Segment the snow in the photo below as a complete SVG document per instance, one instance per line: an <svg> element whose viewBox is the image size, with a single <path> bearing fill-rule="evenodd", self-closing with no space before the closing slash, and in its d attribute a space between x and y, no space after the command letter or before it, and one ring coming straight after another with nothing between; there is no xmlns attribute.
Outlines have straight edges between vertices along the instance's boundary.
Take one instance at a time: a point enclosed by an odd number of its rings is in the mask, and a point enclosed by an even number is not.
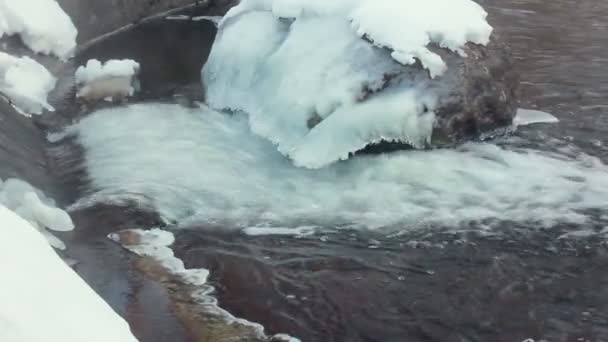
<svg viewBox="0 0 608 342"><path fill-rule="evenodd" d="M429 71L432 77L439 76L445 71L446 67L440 56L428 49L428 45L433 43L463 55L462 49L466 43L487 44L493 29L486 21L487 12L474 1L468 0L338 0L331 1L319 0L242 0L240 4L229 11L220 25L227 24L229 20L245 13L255 11L269 11L279 18L292 18L298 20L305 20L311 16L315 17L322 16L338 17L345 22L350 22L351 29L358 37L364 37L380 47L387 47L393 51L392 55L394 59L405 65L413 64L417 58Z"/></svg>
<svg viewBox="0 0 608 342"><path fill-rule="evenodd" d="M0 204L15 212L24 219L32 226L39 230L42 235L46 237L50 245L59 249L65 249L64 243L53 235L49 230L62 232L69 231L74 229L74 225L68 213L61 209L56 207L54 201L46 196L43 192L33 187L26 182L18 179L12 178L0 183Z"/></svg>
<svg viewBox="0 0 608 342"><path fill-rule="evenodd" d="M86 151L85 166L92 182L86 197L72 207L76 208L100 202L117 203L135 201L143 207L157 211L168 221L183 227L195 226L232 227L240 230L252 227L283 229L317 225L317 231L347 227L357 229L378 229L389 232L422 229L430 225L457 229L472 222L483 222L489 227L504 220L531 222L533 227L551 227L558 222L577 224L595 220L585 210L605 207L608 196L608 167L596 158L579 151L568 153L545 152L524 148L469 143L454 149L397 152L383 155L362 155L315 170L296 167L273 148L272 144L251 132L247 115L236 113L228 115L205 108L189 109L176 105L152 103L102 110L92 114L68 130Z"/></svg>
<svg viewBox="0 0 608 342"><path fill-rule="evenodd" d="M0 297L0 340L4 342L30 342L35 341L60 342L105 342L109 341L124 342L133 342L137 341L130 331L128 324L108 306L54 251L34 226L0 204L0 239L5 242L0 250L0 259L3 267L0 277L1 288Z"/></svg>
<svg viewBox="0 0 608 342"><path fill-rule="evenodd" d="M139 72L140 66L136 61L128 59L120 60L109 60L103 63L96 59L88 60L86 66L81 66L76 70L75 77L76 82L79 87L77 96L88 100L92 100L120 98L131 96L135 93L134 78Z"/></svg>
<svg viewBox="0 0 608 342"><path fill-rule="evenodd" d="M16 108L23 112L30 114L41 114L43 110L54 111L53 107L47 102L48 93L55 87L56 79L46 68L34 60L28 57L24 57L18 58L0 51L0 92L7 96Z"/></svg>
<svg viewBox="0 0 608 342"><path fill-rule="evenodd" d="M206 86L206 99L212 108L236 110L248 113L253 132L272 141L281 153L291 158L296 165L309 168L320 168L335 161L348 158L349 154L381 139L407 142L416 147L424 147L432 133L433 114L424 111L435 108L438 91L423 71L408 72L409 79L396 79L387 86L387 76L402 73L402 66L390 58L389 52L374 47L353 34L348 22L335 17L314 17L296 21L290 24L278 20L270 12L247 12L225 23L217 38L208 61L203 70L203 82Z"/></svg>
<svg viewBox="0 0 608 342"><path fill-rule="evenodd" d="M179 276L185 283L196 286L206 285L209 271L205 269L186 269L183 262L179 259L175 257L173 252L170 247L175 241L174 235L170 232L159 229L144 230L138 229L132 229L110 234L108 237L115 242L120 243L123 247L137 255L151 257L156 260L172 274Z"/></svg>
<svg viewBox="0 0 608 342"><path fill-rule="evenodd" d="M69 16L63 10L55 0L0 0L0 36L19 34L23 42L34 52L46 54L52 54L63 59L70 57L76 45L77 30Z"/></svg>

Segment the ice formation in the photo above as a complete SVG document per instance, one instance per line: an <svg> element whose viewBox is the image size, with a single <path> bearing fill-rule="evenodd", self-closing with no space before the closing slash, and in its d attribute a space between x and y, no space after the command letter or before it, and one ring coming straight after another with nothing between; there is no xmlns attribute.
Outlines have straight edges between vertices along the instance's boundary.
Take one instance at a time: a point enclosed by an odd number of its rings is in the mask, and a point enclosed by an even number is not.
<svg viewBox="0 0 608 342"><path fill-rule="evenodd" d="M171 247L175 240L174 236L171 232L159 229L144 230L138 229L132 229L110 234L108 237L115 242L120 243L123 247L137 255L151 257L158 261L170 273L179 276L185 283L196 286L200 286L206 284L209 275L209 271L205 269L186 269L183 262L179 259L175 257Z"/></svg>
<svg viewBox="0 0 608 342"><path fill-rule="evenodd" d="M279 234L289 228L317 226L316 232L336 227L393 230L419 229L428 225L457 228L472 222L500 223L503 219L534 223L535 227L551 227L557 222L580 224L594 218L585 214L586 209L605 208L608 195L608 167L596 158L579 151L558 153L519 148L500 147L490 144L467 144L455 149L398 152L385 155L363 155L316 170L297 168L276 151L268 141L251 133L247 116L236 113L230 116L207 109L187 109L176 105L142 104L98 111L71 128L86 151L85 166L92 182L90 192L74 208L100 202L116 203L133 201L157 211L168 221L187 226L191 224L241 228L250 233L262 233L276 227Z"/></svg>
<svg viewBox="0 0 608 342"><path fill-rule="evenodd" d="M54 110L52 106L47 102L47 95L55 86L56 82L56 78L43 66L34 60L28 57L24 57L18 58L0 51L0 93L4 94L11 101L14 106L22 112L30 114L41 114L43 110Z"/></svg>
<svg viewBox="0 0 608 342"><path fill-rule="evenodd" d="M517 112L515 117L513 123L515 127L528 125L532 124L543 123L556 123L560 121L554 116L546 112L540 111L539 110L523 109L519 108Z"/></svg>
<svg viewBox="0 0 608 342"><path fill-rule="evenodd" d="M106 342L110 341L121 342L137 342L132 334L127 323L118 315L57 255L34 226L0 204L0 238L3 242L3 246L0 250L0 259L2 263L0 301L0 342L31 342L35 341L58 342Z"/></svg>
<svg viewBox="0 0 608 342"><path fill-rule="evenodd" d="M92 59L87 62L86 66L81 66L76 70L75 77L76 82L79 88L76 96L91 101L103 99L109 100L123 98L133 95L136 90L134 86L134 77L139 73L140 65L136 61L128 59L120 60L112 60L102 63L96 59Z"/></svg>
<svg viewBox="0 0 608 342"><path fill-rule="evenodd" d="M63 10L55 0L0 0L0 37L7 35L19 34L23 42L34 52L46 54L52 54L63 59L68 58L71 54L76 46L77 31L71 19Z"/></svg>
<svg viewBox="0 0 608 342"><path fill-rule="evenodd" d="M462 54L462 47L468 42L483 44L488 43L492 28L486 23L486 12L471 0L432 0L424 2L408 0L339 0L335 1L271 0L245 0L231 9L222 21L208 61L202 72L208 104L213 108L247 112L252 130L273 142L281 153L290 157L296 165L311 168L319 168L338 160L347 159L351 153L378 141L400 141L421 149L428 144L433 129L434 112L442 87L432 79L445 71L445 62L427 47L432 43ZM428 70L403 67L418 61Z"/></svg>
<svg viewBox="0 0 608 342"><path fill-rule="evenodd" d="M69 231L74 229L74 225L68 213L61 209L56 207L53 200L45 196L43 192L33 187L28 183L18 179L8 179L4 182L0 181L0 204L13 211L20 216L39 231L53 247L60 249L65 249L64 243L52 234L49 230L54 231Z"/></svg>

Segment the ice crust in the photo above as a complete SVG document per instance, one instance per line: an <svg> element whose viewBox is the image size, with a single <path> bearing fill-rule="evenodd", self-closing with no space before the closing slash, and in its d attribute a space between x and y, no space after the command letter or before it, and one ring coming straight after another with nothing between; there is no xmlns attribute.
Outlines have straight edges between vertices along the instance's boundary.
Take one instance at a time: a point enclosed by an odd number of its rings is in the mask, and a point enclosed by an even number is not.
<svg viewBox="0 0 608 342"><path fill-rule="evenodd" d="M445 71L445 62L427 47L433 43L463 55L462 48L468 42L486 44L492 31L486 20L486 11L470 0L433 0L429 1L365 0L310 1L290 0L245 0L229 11L219 25L219 32L207 63L202 72L208 104L213 108L221 110L242 111L248 114L253 132L269 140L298 166L316 169L347 158L354 152L370 144L384 140L404 143L421 149L428 145L433 130L434 112L443 89L432 79ZM413 68L403 69L419 60L427 70Z"/></svg>
<svg viewBox="0 0 608 342"><path fill-rule="evenodd" d="M55 87L56 79L45 67L29 57L24 56L19 58L0 51L0 92L6 96L20 112L27 114L40 114L45 110L53 111L54 109L47 101L48 94Z"/></svg>
<svg viewBox="0 0 608 342"><path fill-rule="evenodd" d="M49 231L57 231L61 232L73 230L74 225L68 213L61 209L56 207L54 201L46 196L43 192L33 187L26 182L18 179L11 178L3 182L0 179L0 205L5 207L14 212L25 220L33 227L34 227L46 238L50 245L58 249L65 249L65 244Z"/></svg>

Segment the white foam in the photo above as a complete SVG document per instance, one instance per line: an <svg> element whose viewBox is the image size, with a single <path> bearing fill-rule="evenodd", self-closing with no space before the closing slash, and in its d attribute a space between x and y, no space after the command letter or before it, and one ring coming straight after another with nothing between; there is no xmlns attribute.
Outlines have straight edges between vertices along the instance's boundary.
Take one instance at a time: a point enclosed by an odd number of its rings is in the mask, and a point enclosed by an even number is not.
<svg viewBox="0 0 608 342"><path fill-rule="evenodd" d="M77 30L72 21L55 0L0 0L0 39L4 34L8 35L19 34L24 43L34 52L48 54L53 54L63 59L69 57L72 53L76 45Z"/></svg>
<svg viewBox="0 0 608 342"><path fill-rule="evenodd" d="M48 93L55 87L56 79L46 68L34 60L28 57L23 57L19 58L2 52L0 52L0 92L7 96L16 108L23 112L30 114L41 114L44 109L54 111L53 107L47 102Z"/></svg>
<svg viewBox="0 0 608 342"><path fill-rule="evenodd" d="M90 194L78 205L99 201L123 201L132 199L155 208L169 221L177 221L183 225L194 223L238 228L257 227L295 228L302 226L317 226L321 229L344 227L406 231L437 225L458 229L461 224L482 221L486 225L502 220L533 221L532 227L550 227L560 221L579 225L589 220L585 213L587 209L605 209L608 205L608 168L596 158L580 153L574 156L524 149L512 150L490 144L468 144L454 150L407 151L375 156L360 156L317 170L296 168L265 140L250 133L247 118L240 114L228 115L205 109L187 109L176 105L149 104L102 110L85 119L73 129L79 134L78 141L85 147L86 167L92 183Z"/></svg>
<svg viewBox="0 0 608 342"><path fill-rule="evenodd" d="M549 113L541 111L528 109L523 109L521 108L517 110L516 115L513 121L514 127L523 126L540 123L558 123L559 121L556 117Z"/></svg>
<svg viewBox="0 0 608 342"><path fill-rule="evenodd" d="M40 190L36 189L26 182L18 179L8 179L4 182L0 182L0 204L13 211L28 222L32 226L37 228L53 247L60 249L65 249L65 244L47 230L60 231L69 231L74 229L74 225L68 213L61 209L56 207L54 201L43 194Z"/></svg>
<svg viewBox="0 0 608 342"><path fill-rule="evenodd" d="M2 268L0 279L2 286L0 293L0 341L9 342L53 341L72 342L106 342L110 341L123 342L137 342L136 338L131 334L128 324L85 283L49 246L47 242L33 226L0 204L0 238L3 243L0 253Z"/></svg>

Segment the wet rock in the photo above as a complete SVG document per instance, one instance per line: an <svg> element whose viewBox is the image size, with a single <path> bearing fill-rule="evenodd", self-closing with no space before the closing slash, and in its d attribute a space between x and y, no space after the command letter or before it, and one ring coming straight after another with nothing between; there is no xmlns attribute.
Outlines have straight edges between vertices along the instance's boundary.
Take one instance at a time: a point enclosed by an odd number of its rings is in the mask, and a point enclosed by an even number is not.
<svg viewBox="0 0 608 342"><path fill-rule="evenodd" d="M518 106L518 98L519 76L514 67L514 60L509 48L495 33L486 47L468 43L464 50L468 57L462 58L443 49L436 49L435 52L441 55L448 65L448 72L438 80L451 84L450 90L442 96L439 107L436 111L436 121L432 138L432 144L436 146L448 145L472 139L484 138L501 130L510 128Z"/></svg>

